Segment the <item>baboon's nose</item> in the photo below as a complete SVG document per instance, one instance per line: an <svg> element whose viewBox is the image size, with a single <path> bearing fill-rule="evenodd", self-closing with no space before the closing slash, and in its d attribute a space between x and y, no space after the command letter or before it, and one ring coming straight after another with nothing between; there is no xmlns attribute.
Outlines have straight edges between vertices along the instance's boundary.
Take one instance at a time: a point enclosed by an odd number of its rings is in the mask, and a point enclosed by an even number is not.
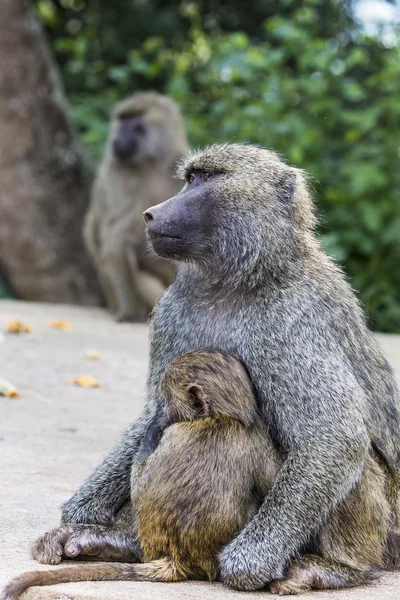
<svg viewBox="0 0 400 600"><path fill-rule="evenodd" d="M145 210L147 211L143 212L143 216L146 223L147 223L153 220L153 216L150 210Z"/></svg>

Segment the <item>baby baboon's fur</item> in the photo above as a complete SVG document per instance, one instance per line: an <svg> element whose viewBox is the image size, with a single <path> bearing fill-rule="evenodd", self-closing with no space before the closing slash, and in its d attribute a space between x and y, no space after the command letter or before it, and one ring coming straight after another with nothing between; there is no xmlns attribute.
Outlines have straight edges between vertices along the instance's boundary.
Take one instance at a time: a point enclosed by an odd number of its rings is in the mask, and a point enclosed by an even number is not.
<svg viewBox="0 0 400 600"><path fill-rule="evenodd" d="M137 530L145 565L117 564L83 565L75 568L26 573L9 582L0 600L15 600L27 587L73 581L94 580L179 581L187 579L216 579L218 571L217 552L237 534L256 513L277 472L276 454L257 409L250 381L243 365L236 358L213 351L200 351L186 354L174 361L167 369L161 387L161 393L165 399L168 425L157 448L140 466L132 481L132 501L136 510Z"/></svg>
<svg viewBox="0 0 400 600"><path fill-rule="evenodd" d="M118 320L146 320L157 299L171 282L175 272L174 265L151 255L146 245L142 212L154 203L160 202L176 194L183 184L173 177L177 162L188 149L182 116L177 105L169 97L153 92L140 92L117 105L113 114L107 146L93 187L91 204L85 222L84 234L87 246L95 262L107 304Z"/></svg>
<svg viewBox="0 0 400 600"><path fill-rule="evenodd" d="M63 519L72 528L95 523L108 524L130 495L131 472L157 445L164 426L164 401L158 389L167 365L184 352L211 347L242 358L249 372L261 415L284 461L257 515L220 554L221 579L237 589L257 589L274 580L302 573L301 580L290 584L309 587L338 587L366 580L372 563L396 565L400 559L397 510L400 464L400 415L399 396L393 373L367 326L358 302L339 268L323 253L315 237L313 207L303 172L285 164L274 152L248 145L217 145L190 155L182 165L179 176L187 178L187 186L174 198L146 212L148 230L155 252L181 262L175 281L156 305L150 324L151 349L147 404L140 419L132 425L96 472L63 507ZM352 581L334 570L338 563L352 570ZM306 550L321 558L292 562ZM57 530L48 536L45 546L51 546L58 538ZM326 536L324 526L331 518L335 524ZM43 552L37 556L43 561L49 556ZM390 506L382 498L382 486ZM381 546L386 546L382 562ZM330 570L320 560L329 561ZM68 548L68 537L62 549Z"/></svg>

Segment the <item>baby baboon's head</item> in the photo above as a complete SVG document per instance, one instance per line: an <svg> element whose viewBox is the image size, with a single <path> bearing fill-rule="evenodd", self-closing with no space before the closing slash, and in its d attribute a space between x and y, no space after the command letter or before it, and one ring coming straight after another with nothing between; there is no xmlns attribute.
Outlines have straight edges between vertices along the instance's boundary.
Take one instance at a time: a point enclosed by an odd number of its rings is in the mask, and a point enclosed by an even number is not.
<svg viewBox="0 0 400 600"><path fill-rule="evenodd" d="M240 421L248 427L253 423L256 412L256 403L249 377L243 364L237 359L230 355L216 351L200 350L184 354L170 364L166 370L162 381L160 390L166 401L167 414L170 421L189 421L206 417L228 416Z"/></svg>
<svg viewBox="0 0 400 600"><path fill-rule="evenodd" d="M157 206L151 208L144 213L150 239L157 254L178 260L194 262L219 272L238 275L262 269L272 275L278 275L301 250L302 240L309 238L315 224L313 206L302 171L287 165L273 152L256 146L241 144L214 145L201 151L189 154L180 167L178 173L181 178L186 180L186 185L178 195Z"/></svg>

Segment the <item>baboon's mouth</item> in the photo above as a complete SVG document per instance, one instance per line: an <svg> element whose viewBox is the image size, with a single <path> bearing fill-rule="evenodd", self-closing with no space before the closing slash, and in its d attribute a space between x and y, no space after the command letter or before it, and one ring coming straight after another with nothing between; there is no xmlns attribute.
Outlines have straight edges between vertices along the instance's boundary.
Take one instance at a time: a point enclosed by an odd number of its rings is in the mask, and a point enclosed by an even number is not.
<svg viewBox="0 0 400 600"><path fill-rule="evenodd" d="M149 233L149 239L155 252L160 256L165 258L176 257L176 255L181 255L184 247L185 243L182 237L168 232L152 231L154 232Z"/></svg>
<svg viewBox="0 0 400 600"><path fill-rule="evenodd" d="M175 239L180 240L181 238L181 236L171 234L167 233L154 232L150 233L149 231L149 236L151 240L164 239Z"/></svg>

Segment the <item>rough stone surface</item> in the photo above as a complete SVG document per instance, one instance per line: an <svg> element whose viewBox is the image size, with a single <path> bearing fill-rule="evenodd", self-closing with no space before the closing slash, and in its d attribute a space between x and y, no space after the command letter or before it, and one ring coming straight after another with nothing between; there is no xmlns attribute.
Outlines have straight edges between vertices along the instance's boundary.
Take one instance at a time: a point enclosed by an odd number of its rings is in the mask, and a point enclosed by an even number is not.
<svg viewBox="0 0 400 600"><path fill-rule="evenodd" d="M26 320L35 329L31 335L0 334L0 376L12 382L21 392L21 398L0 398L0 587L12 576L26 570L46 568L29 559L29 544L40 534L57 524L60 504L71 495L99 462L124 427L138 415L143 404L148 355L147 327L141 325L115 324L107 313L99 309L89 309L57 305L33 304L11 301L0 301L0 332L4 332L8 321L15 318ZM234 592L219 584L191 582L175 584L120 582L86 582L32 589L23 596L24 600L44 599L49 600L156 600L234 599L245 598L250 600L270 595L266 592L244 594ZM400 600L400 572L384 574L380 582L366 588L337 592L333 591L301 595L305 599L355 600ZM387 355L400 376L400 336L378 335ZM94 389L83 389L69 385L69 379L83 374L89 374L99 379L102 385ZM72 331L60 331L49 328L50 319L66 319L72 323ZM86 349L97 349L102 356L96 362L85 358Z"/></svg>

